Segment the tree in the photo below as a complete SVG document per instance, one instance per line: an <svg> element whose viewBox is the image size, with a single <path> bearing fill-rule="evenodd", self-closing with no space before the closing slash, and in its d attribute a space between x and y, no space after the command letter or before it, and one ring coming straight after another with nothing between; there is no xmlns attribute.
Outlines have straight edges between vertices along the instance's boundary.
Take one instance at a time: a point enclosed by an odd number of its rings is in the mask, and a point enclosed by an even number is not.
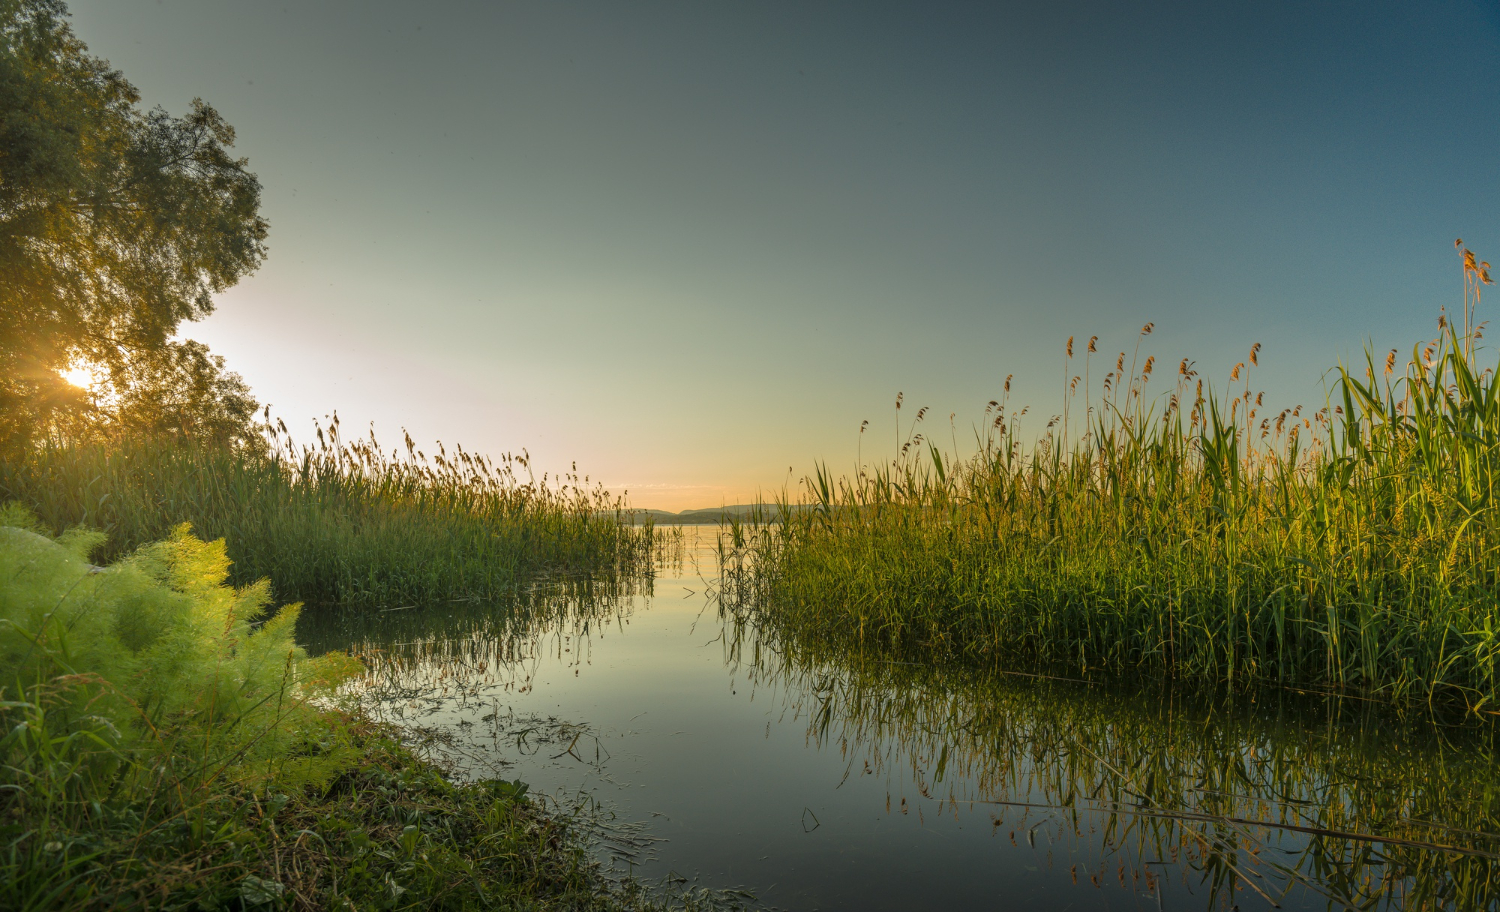
<svg viewBox="0 0 1500 912"><path fill-rule="evenodd" d="M145 356L132 358L119 370L78 392L82 401L54 415L52 425L65 438L73 440L95 439L123 431L172 438L264 448L264 440L256 431L255 416L259 405L240 376L225 369L223 357L211 354L206 346L193 340L171 341Z"/></svg>
<svg viewBox="0 0 1500 912"><path fill-rule="evenodd" d="M171 339L182 322L204 317L214 309L212 297L258 267L266 255L267 222L259 215L260 184L243 159L230 156L235 131L212 107L195 98L186 117L176 118L159 108L142 112L135 88L73 35L62 0L0 0L0 446L23 446L63 419L81 419L91 404L88 396L65 382L59 373L80 361L105 374L113 389L128 389L132 375L170 376L172 370L189 368L200 381L210 374L237 388L225 401L254 405L238 376L223 374L221 361Z"/></svg>
<svg viewBox="0 0 1500 912"><path fill-rule="evenodd" d="M120 426L159 435L195 437L219 441L230 441L242 436L253 422L258 405L240 375L225 371L223 358L211 354L203 344L189 340L170 343L154 357L134 364L129 379L118 389L118 401L113 410L113 418Z"/></svg>

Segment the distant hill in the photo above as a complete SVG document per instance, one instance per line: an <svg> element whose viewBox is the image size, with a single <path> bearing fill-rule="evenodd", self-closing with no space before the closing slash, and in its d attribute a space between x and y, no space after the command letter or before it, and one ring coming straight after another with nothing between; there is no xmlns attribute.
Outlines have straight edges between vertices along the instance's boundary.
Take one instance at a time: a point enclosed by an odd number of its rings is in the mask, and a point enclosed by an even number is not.
<svg viewBox="0 0 1500 912"><path fill-rule="evenodd" d="M712 508L688 510L677 513L658 510L634 510L638 522L642 522L646 517L650 517L654 523L661 525L715 524L724 523L729 517L744 518L759 508L765 518L775 518L779 508L774 504L738 504ZM800 506L792 506L795 511Z"/></svg>

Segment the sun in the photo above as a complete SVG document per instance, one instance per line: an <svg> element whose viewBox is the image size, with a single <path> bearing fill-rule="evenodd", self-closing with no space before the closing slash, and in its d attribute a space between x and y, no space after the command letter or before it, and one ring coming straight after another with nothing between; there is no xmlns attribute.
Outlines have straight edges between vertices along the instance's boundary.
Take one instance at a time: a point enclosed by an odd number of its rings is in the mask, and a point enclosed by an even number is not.
<svg viewBox="0 0 1500 912"><path fill-rule="evenodd" d="M90 388L98 382L100 374L92 367L85 364L78 364L71 368L59 372L62 378L72 385L86 389Z"/></svg>

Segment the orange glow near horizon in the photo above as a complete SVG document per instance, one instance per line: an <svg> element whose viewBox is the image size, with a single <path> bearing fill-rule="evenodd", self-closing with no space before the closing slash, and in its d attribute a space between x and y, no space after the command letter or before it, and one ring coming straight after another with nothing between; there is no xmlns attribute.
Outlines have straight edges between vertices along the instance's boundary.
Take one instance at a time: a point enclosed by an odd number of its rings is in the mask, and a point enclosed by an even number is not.
<svg viewBox="0 0 1500 912"><path fill-rule="evenodd" d="M779 493L779 489L761 489L758 494L754 487L749 487L703 484L644 484L640 485L619 484L605 486L614 492L627 494L628 504L632 509L653 509L676 513L688 510L711 509L718 507L774 500Z"/></svg>

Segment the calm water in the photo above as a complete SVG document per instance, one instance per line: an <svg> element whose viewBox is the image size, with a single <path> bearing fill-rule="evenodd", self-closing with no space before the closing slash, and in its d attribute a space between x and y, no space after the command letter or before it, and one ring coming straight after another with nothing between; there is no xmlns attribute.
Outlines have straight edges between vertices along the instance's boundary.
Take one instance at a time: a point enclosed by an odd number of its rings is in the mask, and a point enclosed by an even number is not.
<svg viewBox="0 0 1500 912"><path fill-rule="evenodd" d="M313 649L353 648L371 668L361 690L373 711L438 737L442 751L470 775L518 777L569 806L584 801L615 820L603 850L648 879L677 874L712 887L744 887L770 905L790 909L1024 908L1029 909L1328 909L1371 900L1374 908L1500 908L1500 793L1494 724L1442 724L1365 704L1284 692L1226 698L1140 684L1130 688L894 664L861 657L827 656L721 613L711 598L716 564L706 551L689 548L686 559L631 590L584 585L542 586L509 604L396 611L355 618L308 616L300 633Z"/></svg>

